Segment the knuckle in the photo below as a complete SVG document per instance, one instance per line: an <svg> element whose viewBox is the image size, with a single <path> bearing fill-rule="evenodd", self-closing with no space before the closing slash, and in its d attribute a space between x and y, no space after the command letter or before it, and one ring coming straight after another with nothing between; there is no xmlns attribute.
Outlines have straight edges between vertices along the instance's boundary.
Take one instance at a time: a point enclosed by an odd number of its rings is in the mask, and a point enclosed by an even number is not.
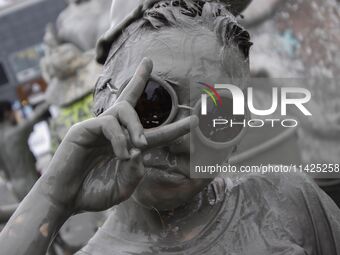
<svg viewBox="0 0 340 255"><path fill-rule="evenodd" d="M76 133L78 132L84 128L84 123L82 122L78 123L77 123L70 127L72 128L69 129L69 133Z"/></svg>
<svg viewBox="0 0 340 255"><path fill-rule="evenodd" d="M78 131L79 129L79 124L73 124L75 125L71 126L68 132L69 133L75 133L77 129Z"/></svg>

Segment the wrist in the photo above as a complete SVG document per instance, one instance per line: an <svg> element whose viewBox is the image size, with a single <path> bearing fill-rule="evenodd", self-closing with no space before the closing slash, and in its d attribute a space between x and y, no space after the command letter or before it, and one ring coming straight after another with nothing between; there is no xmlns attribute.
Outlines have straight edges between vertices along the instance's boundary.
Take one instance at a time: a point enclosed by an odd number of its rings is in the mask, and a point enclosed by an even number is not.
<svg viewBox="0 0 340 255"><path fill-rule="evenodd" d="M50 178L49 176L45 175L43 175L37 182L33 189L31 190L33 191L41 196L42 196L53 206L54 206L57 211L61 212L69 217L70 216L75 212L75 209L73 208L71 200L67 194L66 195L67 191L65 188L60 188L60 187L55 181L55 177Z"/></svg>
<svg viewBox="0 0 340 255"><path fill-rule="evenodd" d="M45 254L48 247L58 231L71 215L69 211L59 204L54 201L48 196L39 191L39 185L36 185L28 195L27 195L11 218L8 222L4 230L1 232L0 239L2 250L1 254Z"/></svg>

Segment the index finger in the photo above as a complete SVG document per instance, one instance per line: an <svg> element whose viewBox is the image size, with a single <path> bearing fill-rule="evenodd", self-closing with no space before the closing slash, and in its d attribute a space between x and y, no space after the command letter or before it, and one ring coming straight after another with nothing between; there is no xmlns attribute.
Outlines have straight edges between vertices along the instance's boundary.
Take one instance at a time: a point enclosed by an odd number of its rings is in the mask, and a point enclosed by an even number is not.
<svg viewBox="0 0 340 255"><path fill-rule="evenodd" d="M149 79L153 68L153 64L152 60L148 58L144 58L138 67L133 77L126 87L118 98L116 102L126 101L128 102L134 107L137 103L142 94Z"/></svg>
<svg viewBox="0 0 340 255"><path fill-rule="evenodd" d="M171 142L182 136L183 136L190 132L190 130L198 125L198 117L193 115L193 116L188 117L173 123L157 128L149 130L145 130L145 136L148 143L149 144L145 148L156 147Z"/></svg>

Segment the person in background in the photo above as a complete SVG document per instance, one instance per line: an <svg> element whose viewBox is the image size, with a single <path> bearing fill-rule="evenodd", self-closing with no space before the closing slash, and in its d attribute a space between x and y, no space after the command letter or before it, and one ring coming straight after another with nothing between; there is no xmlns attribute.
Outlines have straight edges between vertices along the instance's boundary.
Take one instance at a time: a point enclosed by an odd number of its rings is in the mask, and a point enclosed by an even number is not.
<svg viewBox="0 0 340 255"><path fill-rule="evenodd" d="M0 160L1 166L10 182L14 192L19 202L25 197L39 177L38 171L36 169L36 160L28 145L28 140L30 135L33 130L34 125L41 121L48 112L49 105L46 102L38 107L30 118L20 123L20 124L16 122L15 115L12 109L11 102L4 101L0 103Z"/></svg>
<svg viewBox="0 0 340 255"><path fill-rule="evenodd" d="M41 62L42 75L49 86L46 93L46 100L52 105L52 118L50 122L50 126L52 142L52 152L54 152L72 125L92 117L91 107L92 105L92 95L96 78L101 70L101 66L96 63L95 58L94 50L96 42L100 35L108 28L110 24L109 20L111 0L68 0L68 5L59 15L55 24L48 24L44 38L45 50L45 55Z"/></svg>

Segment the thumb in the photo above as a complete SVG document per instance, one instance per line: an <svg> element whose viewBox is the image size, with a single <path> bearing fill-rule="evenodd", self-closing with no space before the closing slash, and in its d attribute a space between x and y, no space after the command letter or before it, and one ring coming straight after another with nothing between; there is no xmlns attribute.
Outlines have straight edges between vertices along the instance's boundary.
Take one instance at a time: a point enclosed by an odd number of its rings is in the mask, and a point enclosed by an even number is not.
<svg viewBox="0 0 340 255"><path fill-rule="evenodd" d="M135 190L142 178L144 177L145 171L142 158L142 152L138 149L134 148L130 150L130 155L131 155L130 159L118 161L118 165L117 180L117 186L120 200L123 201L127 200L132 194Z"/></svg>

